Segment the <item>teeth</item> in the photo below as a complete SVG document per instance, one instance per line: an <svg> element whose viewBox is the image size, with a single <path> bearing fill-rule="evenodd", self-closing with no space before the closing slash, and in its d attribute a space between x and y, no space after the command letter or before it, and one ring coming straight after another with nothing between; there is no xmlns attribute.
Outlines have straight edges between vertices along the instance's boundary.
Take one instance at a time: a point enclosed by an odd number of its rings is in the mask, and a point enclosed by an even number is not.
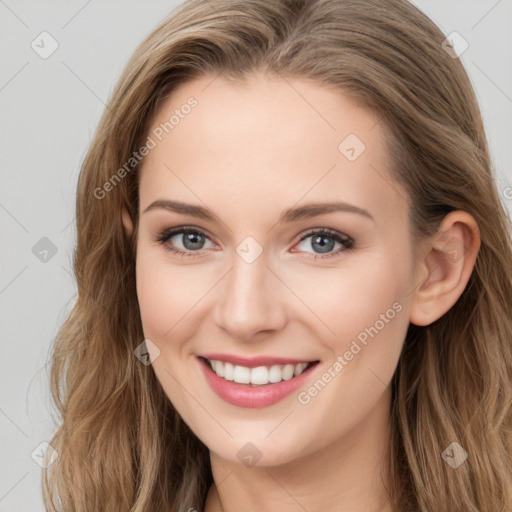
<svg viewBox="0 0 512 512"><path fill-rule="evenodd" d="M250 381L252 384L263 385L269 383L269 370L264 365L260 367L255 367L250 370Z"/></svg>
<svg viewBox="0 0 512 512"><path fill-rule="evenodd" d="M295 365L291 364L283 365L274 365L269 367L263 366L251 368L230 364L232 363L213 360L208 360L211 365L213 370L219 377L223 377L225 380L232 381L243 384L264 385L270 383L277 383L283 380L288 380L301 374L307 367L309 363L302 363Z"/></svg>
<svg viewBox="0 0 512 512"><path fill-rule="evenodd" d="M309 363L302 363L294 366L294 372L293 376L297 376L301 374L307 367Z"/></svg>
<svg viewBox="0 0 512 512"><path fill-rule="evenodd" d="M249 368L238 365L234 367L234 375L233 380L238 383L247 384L251 383L251 371Z"/></svg>
<svg viewBox="0 0 512 512"><path fill-rule="evenodd" d="M282 371L282 378L285 380L290 380L294 375L294 369L295 371L294 365L288 364L289 365L285 365Z"/></svg>
<svg viewBox="0 0 512 512"><path fill-rule="evenodd" d="M268 380L272 383L277 383L281 381L282 379L282 373L281 366L275 365L271 366L268 373L269 373L269 378Z"/></svg>
<svg viewBox="0 0 512 512"><path fill-rule="evenodd" d="M234 380L234 367L231 363L225 362L227 363L222 363L221 361L217 361L215 371L220 377L222 372L222 366L224 373L223 378L226 380L230 381Z"/></svg>

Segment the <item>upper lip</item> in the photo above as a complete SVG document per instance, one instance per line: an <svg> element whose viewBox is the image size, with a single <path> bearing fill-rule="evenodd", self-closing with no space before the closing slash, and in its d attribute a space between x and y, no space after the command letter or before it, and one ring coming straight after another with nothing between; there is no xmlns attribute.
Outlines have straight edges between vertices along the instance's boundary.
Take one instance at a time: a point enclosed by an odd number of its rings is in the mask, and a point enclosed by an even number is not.
<svg viewBox="0 0 512 512"><path fill-rule="evenodd" d="M232 364L252 368L262 366L284 365L289 364L297 365L297 364L314 362L317 360L288 358L265 356L251 357L251 358L228 354L210 353L212 354L202 354L199 356L207 359L228 362Z"/></svg>

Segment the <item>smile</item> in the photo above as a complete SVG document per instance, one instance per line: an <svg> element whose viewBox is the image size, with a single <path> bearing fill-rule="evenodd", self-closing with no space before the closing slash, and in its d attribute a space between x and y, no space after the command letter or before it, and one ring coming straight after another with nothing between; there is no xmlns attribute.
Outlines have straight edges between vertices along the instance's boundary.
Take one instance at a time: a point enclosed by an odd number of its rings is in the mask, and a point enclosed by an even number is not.
<svg viewBox="0 0 512 512"><path fill-rule="evenodd" d="M264 361L262 359L248 360L245 365L238 364L242 361L238 358L231 357L232 361L224 361L217 359L198 356L197 360L208 385L214 393L227 403L240 407L253 408L267 407L280 401L291 394L307 382L319 361L282 360L278 362L276 359ZM273 363L280 362L286 364L261 364L266 362Z"/></svg>
<svg viewBox="0 0 512 512"><path fill-rule="evenodd" d="M262 385L266 385L270 383L278 383L284 380L289 380L302 374L312 363L307 363L265 366L260 366L251 368L218 360L213 360L207 359L213 371L220 377L227 381L233 381L240 384Z"/></svg>

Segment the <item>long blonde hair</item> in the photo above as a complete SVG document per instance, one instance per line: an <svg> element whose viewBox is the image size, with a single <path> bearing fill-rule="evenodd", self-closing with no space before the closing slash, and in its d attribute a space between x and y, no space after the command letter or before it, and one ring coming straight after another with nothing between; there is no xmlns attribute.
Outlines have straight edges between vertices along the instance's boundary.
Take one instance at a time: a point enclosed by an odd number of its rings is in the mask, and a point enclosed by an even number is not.
<svg viewBox="0 0 512 512"><path fill-rule="evenodd" d="M480 226L481 246L470 281L456 304L442 317L427 327L410 325L393 383L391 468L393 485L390 492L397 511L503 512L512 510L512 256L511 225L496 188L480 111L470 82L461 62L443 49L444 35L429 18L405 0L190 0L183 3L140 44L125 69L108 102L80 171L76 202L77 244L73 262L79 296L57 336L52 351L51 390L61 423L50 443L59 455L42 476L46 510L162 512L202 509L212 478L207 447L190 431L173 407L151 369L134 357L134 350L144 339L135 289L135 234L129 240L122 227L121 208L126 207L136 227L138 219L138 164L117 180L112 177L146 141L153 117L166 98L178 85L208 73L242 80L257 70L284 77L306 78L342 90L358 104L377 113L388 134L394 176L407 190L412 204L411 219L414 240L435 234L443 217L454 209L469 212ZM451 442L458 442L469 454L468 460L453 470L440 455Z"/></svg>

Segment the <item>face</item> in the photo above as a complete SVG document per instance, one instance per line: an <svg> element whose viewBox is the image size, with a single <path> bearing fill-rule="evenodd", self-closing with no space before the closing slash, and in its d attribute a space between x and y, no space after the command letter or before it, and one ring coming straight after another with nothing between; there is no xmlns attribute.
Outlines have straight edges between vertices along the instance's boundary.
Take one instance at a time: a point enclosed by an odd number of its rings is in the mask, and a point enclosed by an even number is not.
<svg viewBox="0 0 512 512"><path fill-rule="evenodd" d="M379 117L357 106L341 92L304 80L285 80L254 74L247 82L234 84L219 77L205 77L179 87L156 114L140 178L140 201L136 273L138 298L145 337L153 343L153 368L160 383L182 418L213 453L226 460L240 463L247 454L260 459L257 464L270 466L287 463L349 439L353 432L381 428L388 416L390 385L409 323L410 292L415 288L406 192L392 178Z"/></svg>

